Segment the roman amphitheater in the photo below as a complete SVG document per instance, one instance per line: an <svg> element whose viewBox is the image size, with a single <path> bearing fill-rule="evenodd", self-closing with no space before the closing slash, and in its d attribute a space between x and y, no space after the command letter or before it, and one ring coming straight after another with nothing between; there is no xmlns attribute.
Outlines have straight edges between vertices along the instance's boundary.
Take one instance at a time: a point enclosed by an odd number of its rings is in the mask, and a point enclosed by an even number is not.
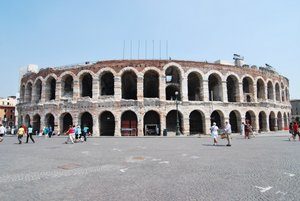
<svg viewBox="0 0 300 201"><path fill-rule="evenodd" d="M36 72L28 72L22 76L20 86L20 97L18 107L20 122L24 124L32 124L34 129L38 131L45 126L52 126L56 132L64 133L71 124L75 125L88 126L94 136L120 136L175 135L175 131L180 131L183 135L208 134L212 122L216 122L219 127L223 127L226 121L231 123L233 132L239 132L241 123L248 119L257 132L265 132L288 129L291 109L289 98L289 83L288 79L278 74L275 70L265 67L228 65L204 62L168 60L111 60L64 67L57 67L42 69Z"/></svg>

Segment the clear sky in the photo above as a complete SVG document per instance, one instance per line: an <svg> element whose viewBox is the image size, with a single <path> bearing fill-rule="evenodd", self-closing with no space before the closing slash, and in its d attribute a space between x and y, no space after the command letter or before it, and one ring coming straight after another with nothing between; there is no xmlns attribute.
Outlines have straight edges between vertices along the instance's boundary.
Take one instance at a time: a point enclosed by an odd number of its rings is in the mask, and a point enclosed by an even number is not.
<svg viewBox="0 0 300 201"><path fill-rule="evenodd" d="M126 40L125 58L130 59L130 43L132 39L132 59L138 59L137 46L139 39L141 42L139 58L145 58L144 41L147 41L147 58L152 59L152 40L155 40L155 58L159 60L159 41L162 40L162 58L166 58L165 41L168 40L168 55L173 59L180 59L212 62L219 59L232 60L233 53L238 53L244 56L247 64L261 66L267 63L276 68L279 73L287 77L290 81L290 97L300 99L300 72L299 68L300 50L300 0L294 0L164 0L49 0L0 0L0 64L1 70L0 89L0 96L4 97L17 94L18 88L18 80L19 68L32 64L36 64L41 68L79 63L86 61L117 59L123 59L123 41Z"/></svg>

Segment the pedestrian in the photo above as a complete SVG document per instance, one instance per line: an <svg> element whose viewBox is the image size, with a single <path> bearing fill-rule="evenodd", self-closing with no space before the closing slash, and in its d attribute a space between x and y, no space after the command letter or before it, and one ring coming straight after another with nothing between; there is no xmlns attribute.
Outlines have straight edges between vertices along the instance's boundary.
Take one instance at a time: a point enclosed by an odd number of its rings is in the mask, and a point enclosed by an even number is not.
<svg viewBox="0 0 300 201"><path fill-rule="evenodd" d="M250 124L249 120L246 120L245 127L245 140L246 138L250 139L251 124Z"/></svg>
<svg viewBox="0 0 300 201"><path fill-rule="evenodd" d="M240 135L244 136L245 134L244 130L245 132L245 125L243 121L240 127Z"/></svg>
<svg viewBox="0 0 300 201"><path fill-rule="evenodd" d="M80 137L78 126L77 124L77 127L75 129L75 142L78 142ZM80 133L81 133L81 132L80 131Z"/></svg>
<svg viewBox="0 0 300 201"><path fill-rule="evenodd" d="M214 139L214 145L213 143L214 146L217 145L218 141L217 142L218 134L218 127L214 121L213 124L211 128L210 129L212 138Z"/></svg>
<svg viewBox="0 0 300 201"><path fill-rule="evenodd" d="M6 129L1 123L0 125L0 142L4 141L3 140L4 135L6 131Z"/></svg>
<svg viewBox="0 0 300 201"><path fill-rule="evenodd" d="M46 139L47 138L48 138L49 131L48 127L44 127L43 129L43 133Z"/></svg>
<svg viewBox="0 0 300 201"><path fill-rule="evenodd" d="M294 121L293 128L293 137L295 141L296 139L297 134L299 137L299 142L300 140L299 126L297 122L298 121Z"/></svg>
<svg viewBox="0 0 300 201"><path fill-rule="evenodd" d="M26 141L27 144L30 137L30 139L31 139L34 144L35 142L32 136L33 134L33 129L31 125L28 126L28 131Z"/></svg>
<svg viewBox="0 0 300 201"><path fill-rule="evenodd" d="M52 126L49 126L48 129L48 134L49 138L51 138L53 133L53 131Z"/></svg>
<svg viewBox="0 0 300 201"><path fill-rule="evenodd" d="M75 125L72 126L71 124L67 132L65 133L69 136L68 137L65 143L66 144L68 144L69 140L72 144L74 144L75 136Z"/></svg>
<svg viewBox="0 0 300 201"><path fill-rule="evenodd" d="M82 143L83 141L84 136L82 130L81 132L81 128L80 125L77 125L76 131L79 137L79 139Z"/></svg>
<svg viewBox="0 0 300 201"><path fill-rule="evenodd" d="M231 135L230 137L232 130L231 132L231 127L230 122L229 124L226 120L225 125L224 132L226 136L227 141L227 145L225 146L231 146Z"/></svg>
<svg viewBox="0 0 300 201"><path fill-rule="evenodd" d="M89 132L89 127L88 126L84 126L83 131L84 142L85 141L87 141L86 135L87 136Z"/></svg>
<svg viewBox="0 0 300 201"><path fill-rule="evenodd" d="M25 133L25 130L23 126L20 126L17 133L18 134L18 138L19 144L22 144L22 138Z"/></svg>

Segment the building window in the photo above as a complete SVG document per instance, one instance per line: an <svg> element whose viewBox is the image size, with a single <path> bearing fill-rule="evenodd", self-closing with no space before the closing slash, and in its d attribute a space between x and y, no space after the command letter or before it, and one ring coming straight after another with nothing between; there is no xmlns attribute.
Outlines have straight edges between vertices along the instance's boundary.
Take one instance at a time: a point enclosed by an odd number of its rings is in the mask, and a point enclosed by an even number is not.
<svg viewBox="0 0 300 201"><path fill-rule="evenodd" d="M6 109L4 111L6 114Z"/></svg>

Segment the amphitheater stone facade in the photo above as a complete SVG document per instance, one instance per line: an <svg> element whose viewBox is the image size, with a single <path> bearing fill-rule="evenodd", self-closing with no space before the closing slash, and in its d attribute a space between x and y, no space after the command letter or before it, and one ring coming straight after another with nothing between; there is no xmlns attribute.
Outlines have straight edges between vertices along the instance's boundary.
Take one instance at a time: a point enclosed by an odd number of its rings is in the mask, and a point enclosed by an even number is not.
<svg viewBox="0 0 300 201"><path fill-rule="evenodd" d="M112 60L71 66L42 69L35 73L28 72L22 77L20 85L20 98L17 107L21 123L33 125L34 130L39 131L45 126L52 126L56 132L65 132L69 125L75 125L88 126L94 136L160 135L167 134L173 136L178 127L183 135L208 134L212 121L216 122L219 127L223 127L226 121L231 123L233 132L239 132L241 123L248 119L251 123L254 129L259 132L264 132L288 129L291 109L289 98L289 80L268 68L244 65L243 67L203 62L167 60Z"/></svg>

